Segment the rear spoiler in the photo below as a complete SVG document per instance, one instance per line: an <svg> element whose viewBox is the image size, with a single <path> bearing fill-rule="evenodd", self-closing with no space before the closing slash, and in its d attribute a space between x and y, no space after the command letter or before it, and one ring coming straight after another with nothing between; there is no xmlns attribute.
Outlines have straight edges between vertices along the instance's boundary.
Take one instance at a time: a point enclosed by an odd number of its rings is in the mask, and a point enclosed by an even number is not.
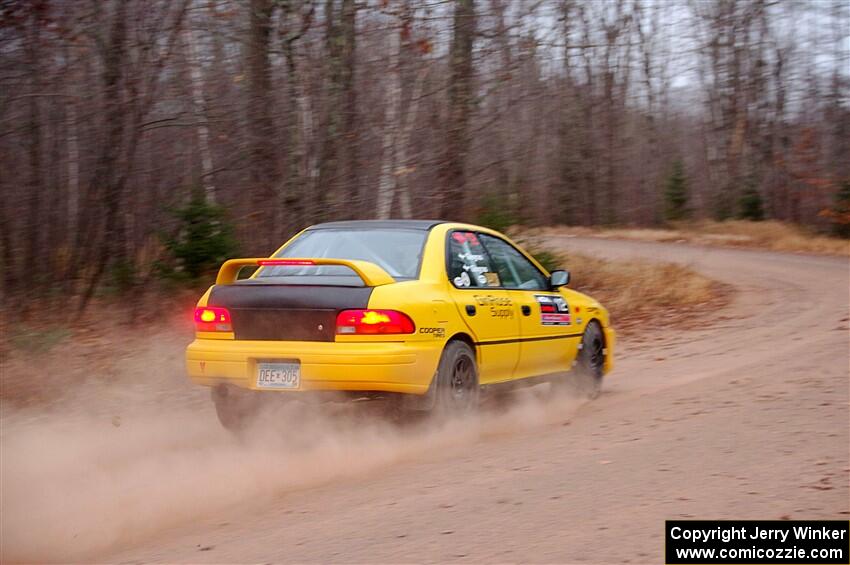
<svg viewBox="0 0 850 565"><path fill-rule="evenodd" d="M216 285L223 285L233 284L237 279L239 271L244 267L257 266L284 266L337 265L347 267L356 273L363 281L365 285L371 287L394 283L395 279L379 266L373 263L365 261L328 258L241 258L226 261L221 267L217 276Z"/></svg>

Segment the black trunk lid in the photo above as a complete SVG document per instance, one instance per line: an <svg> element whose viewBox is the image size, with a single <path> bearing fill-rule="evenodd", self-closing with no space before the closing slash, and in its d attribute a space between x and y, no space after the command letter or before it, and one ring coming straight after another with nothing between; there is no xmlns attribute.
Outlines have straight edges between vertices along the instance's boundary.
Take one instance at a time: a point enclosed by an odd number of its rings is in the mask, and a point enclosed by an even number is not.
<svg viewBox="0 0 850 565"><path fill-rule="evenodd" d="M238 283L230 285L213 286L207 305L227 308L231 315L236 340L317 341L334 341L336 317L340 310L367 308L372 287L255 284Z"/></svg>

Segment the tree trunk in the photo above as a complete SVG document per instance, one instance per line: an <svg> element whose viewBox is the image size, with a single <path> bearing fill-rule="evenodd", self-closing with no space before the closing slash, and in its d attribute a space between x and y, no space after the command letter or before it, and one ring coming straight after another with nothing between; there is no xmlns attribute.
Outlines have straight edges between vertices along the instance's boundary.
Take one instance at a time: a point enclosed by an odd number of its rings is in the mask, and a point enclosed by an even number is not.
<svg viewBox="0 0 850 565"><path fill-rule="evenodd" d="M184 35L187 46L187 57L189 66L193 109L196 125L196 132L201 163L201 183L203 187L206 200L211 203L215 203L217 199L213 176L213 162L209 139L210 138L204 89L204 81L202 67L198 59L195 32L192 25L188 25L184 31Z"/></svg>
<svg viewBox="0 0 850 565"><path fill-rule="evenodd" d="M422 96L422 90L428 70L427 66L423 65L415 77L410 100L405 117L404 124L397 149L397 159L398 167L396 172L400 211L402 218L413 218L413 206L409 180L411 174L415 169L410 157L409 152L413 142L413 132L417 117Z"/></svg>
<svg viewBox="0 0 850 565"><path fill-rule="evenodd" d="M124 123L126 110L122 100L121 85L124 76L127 33L127 0L119 0L116 4L112 18L109 40L101 52L103 64L103 85L102 94L105 110L106 135L101 147L101 151L87 193L87 203L92 209L99 200L103 205L103 227L91 217L87 219L85 232L81 232L82 244L78 246L81 250L93 250L97 241L98 255L91 261L94 267L80 301L79 311L83 311L93 295L99 281L108 265L123 259L126 249L123 243L123 235L116 233L121 202L121 188L116 179L116 171L118 156L124 145L125 130ZM77 257L73 262L77 265L82 257Z"/></svg>
<svg viewBox="0 0 850 565"><path fill-rule="evenodd" d="M448 119L446 131L446 150L442 174L443 190L441 202L441 214L443 218L464 219L468 218L466 191L466 165L470 146L469 131L469 123L472 110L472 77L473 67L472 62L475 27L475 0L455 0L455 6L453 24L453 36L450 52L450 73L448 93L449 103Z"/></svg>
<svg viewBox="0 0 850 565"><path fill-rule="evenodd" d="M40 108L41 74L41 33L40 10L33 7L28 29L27 48L30 94L28 101L27 129L29 133L29 145L28 149L29 169L27 204L27 242L26 265L32 280L28 287L31 296L39 287L42 282L41 278L44 271L43 262L40 256L43 250L42 242L44 230L40 221L43 207L42 144L42 136Z"/></svg>
<svg viewBox="0 0 850 565"><path fill-rule="evenodd" d="M67 168L68 184L67 207L66 211L67 219L67 241L72 241L76 238L79 213L79 198L80 194L79 175L79 159L80 161L77 104L76 99L70 98L67 104L66 124L67 132Z"/></svg>
<svg viewBox="0 0 850 565"><path fill-rule="evenodd" d="M271 0L251 0L250 5L248 45L247 49L248 105L247 109L250 162L249 178L251 183L249 200L251 204L250 216L254 219L252 248L258 253L268 253L276 243L273 239L278 211L278 172L274 149L277 134L271 110L274 105L272 90L269 52L271 23L274 6Z"/></svg>
<svg viewBox="0 0 850 565"><path fill-rule="evenodd" d="M376 215L378 219L386 219L390 218L394 196L396 191L396 151L400 126L399 121L402 94L401 89L401 28L392 27L390 34L390 38L387 87L385 101L385 110L382 139L381 160L381 172L378 187Z"/></svg>
<svg viewBox="0 0 850 565"><path fill-rule="evenodd" d="M313 209L313 220L321 220L330 217L333 211L329 209L329 204L333 201L337 191L339 168L339 137L341 121L341 101L340 97L341 87L342 49L343 41L341 27L338 23L334 0L325 0L325 48L327 67L324 89L320 147L317 182L314 188L316 198Z"/></svg>
<svg viewBox="0 0 850 565"><path fill-rule="evenodd" d="M356 50L357 32L356 23L357 5L355 0L342 0L340 11L341 40L340 69L340 87L342 115L341 126L341 161L343 172L341 186L343 200L351 204L351 210L348 215L355 218L360 216L365 208L360 183L360 136L358 119L356 73Z"/></svg>

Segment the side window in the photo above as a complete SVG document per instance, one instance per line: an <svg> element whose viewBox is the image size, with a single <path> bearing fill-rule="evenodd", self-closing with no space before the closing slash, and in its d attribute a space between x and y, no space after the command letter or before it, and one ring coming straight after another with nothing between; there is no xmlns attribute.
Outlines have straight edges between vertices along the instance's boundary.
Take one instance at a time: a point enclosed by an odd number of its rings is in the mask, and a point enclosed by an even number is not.
<svg viewBox="0 0 850 565"><path fill-rule="evenodd" d="M505 288L532 290L549 290L548 280L525 256L505 241L484 234L478 236L486 248L492 261L492 267L498 274Z"/></svg>
<svg viewBox="0 0 850 565"><path fill-rule="evenodd" d="M486 251L475 232L455 231L450 234L449 239L448 276L456 288L464 288L499 287L501 283L498 275L493 269Z"/></svg>

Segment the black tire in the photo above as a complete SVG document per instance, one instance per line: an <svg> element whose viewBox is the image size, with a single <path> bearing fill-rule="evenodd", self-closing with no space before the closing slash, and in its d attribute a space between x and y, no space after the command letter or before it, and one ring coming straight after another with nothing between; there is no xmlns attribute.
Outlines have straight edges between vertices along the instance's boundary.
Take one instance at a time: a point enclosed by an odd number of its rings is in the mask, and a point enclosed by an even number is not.
<svg viewBox="0 0 850 565"><path fill-rule="evenodd" d="M605 342L602 330L597 321L593 321L588 324L583 335L574 370L569 377L572 390L580 396L593 399L599 396L604 372L605 354Z"/></svg>
<svg viewBox="0 0 850 565"><path fill-rule="evenodd" d="M477 364L474 350L467 343L460 341L451 341L444 349L435 378L435 397L434 412L445 415L461 415L473 412L477 409L480 395Z"/></svg>
<svg viewBox="0 0 850 565"><path fill-rule="evenodd" d="M229 386L217 386L211 389L211 394L219 421L224 428L236 434L241 434L250 424L256 416L259 410L259 402L252 392Z"/></svg>

